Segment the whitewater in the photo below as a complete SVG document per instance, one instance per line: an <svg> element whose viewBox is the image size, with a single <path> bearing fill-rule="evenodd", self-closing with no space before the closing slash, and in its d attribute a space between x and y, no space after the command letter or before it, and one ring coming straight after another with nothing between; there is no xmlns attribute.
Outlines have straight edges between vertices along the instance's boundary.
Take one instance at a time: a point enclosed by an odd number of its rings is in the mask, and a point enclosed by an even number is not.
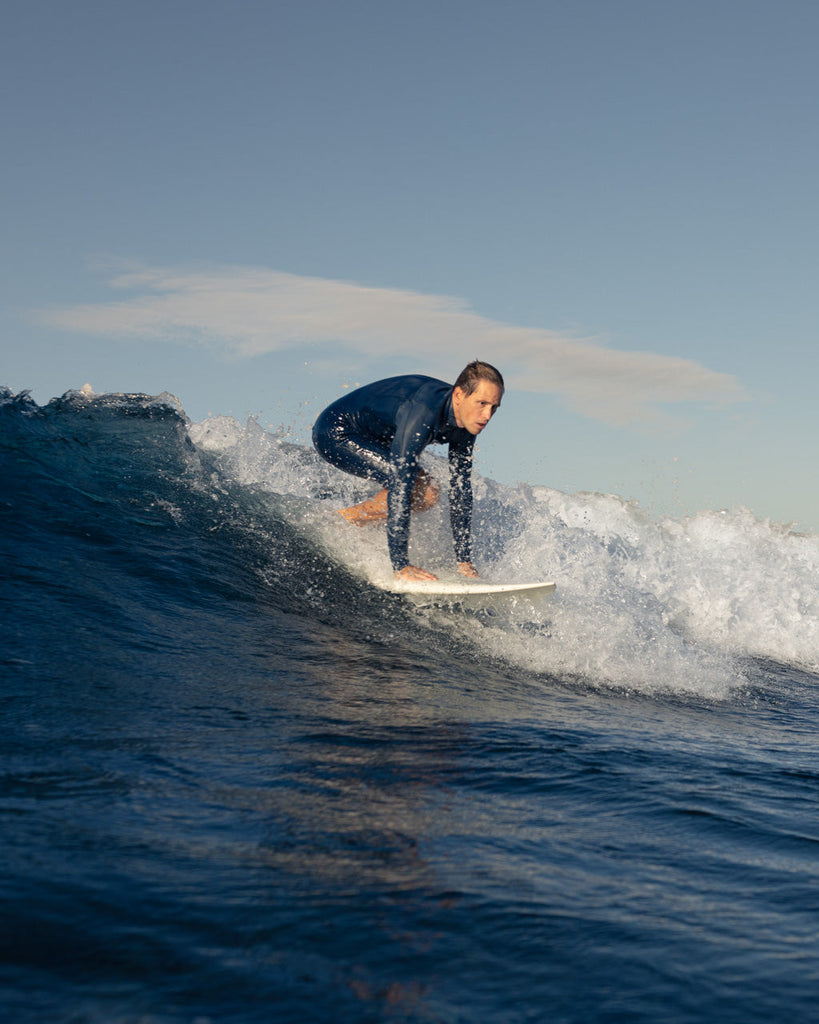
<svg viewBox="0 0 819 1024"><path fill-rule="evenodd" d="M476 609L385 594L369 582L389 572L383 529L348 527L334 511L369 494L368 484L337 472L286 434L220 415L193 424L175 397L71 392L40 407L26 394L0 389L0 686L5 724L0 799L4 924L0 965L0 1012L13 1022L421 1022L808 1021L814 1019L819 969L819 690L819 538L739 509L660 518L613 494L565 494L536 482L509 487L475 476L475 564L490 581L555 580L555 594ZM442 574L452 569L445 485L439 508L413 519L409 559ZM430 448L424 467L446 482L446 461Z"/></svg>

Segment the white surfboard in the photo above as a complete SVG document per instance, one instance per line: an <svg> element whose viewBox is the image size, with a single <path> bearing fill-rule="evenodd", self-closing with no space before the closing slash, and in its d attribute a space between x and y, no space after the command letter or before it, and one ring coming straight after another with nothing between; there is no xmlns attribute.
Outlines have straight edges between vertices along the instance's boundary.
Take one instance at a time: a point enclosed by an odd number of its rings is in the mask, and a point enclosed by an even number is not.
<svg viewBox="0 0 819 1024"><path fill-rule="evenodd" d="M495 583L482 580L450 580L418 581L394 578L387 580L372 581L379 587L392 593L430 598L453 599L486 596L496 597L539 596L549 594L555 590L556 583L549 581L522 583Z"/></svg>

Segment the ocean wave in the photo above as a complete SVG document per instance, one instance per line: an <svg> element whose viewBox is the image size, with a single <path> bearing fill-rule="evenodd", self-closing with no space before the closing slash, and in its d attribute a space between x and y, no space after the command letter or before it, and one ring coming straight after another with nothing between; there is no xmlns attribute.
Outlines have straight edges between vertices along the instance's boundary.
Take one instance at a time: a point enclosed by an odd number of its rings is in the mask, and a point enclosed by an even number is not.
<svg viewBox="0 0 819 1024"><path fill-rule="evenodd" d="M147 580L169 600L206 605L215 615L214 596L230 615L232 603L265 600L284 614L308 615L352 636L412 649L433 647L440 657L484 659L526 677L654 694L671 692L720 699L749 687L748 660L767 659L813 672L819 671L819 539L738 510L658 519L614 494L566 494L534 483L508 488L476 475L474 532L477 564L486 578L519 581L554 578L558 592L549 602L524 601L480 615L443 607L417 607L374 589L367 581L389 569L383 529L350 529L333 512L369 492L368 484L335 471L285 434L220 416L192 424L175 397L73 391L39 408L26 393L16 394L0 391L0 468L4 483L0 506L10 558L25 558L33 576L71 594L79 567L88 566L114 590L113 606L135 579ZM440 507L413 521L410 558L436 571L452 564L445 486ZM429 471L446 479L446 461L432 453L425 457ZM92 613L104 619L104 600Z"/></svg>

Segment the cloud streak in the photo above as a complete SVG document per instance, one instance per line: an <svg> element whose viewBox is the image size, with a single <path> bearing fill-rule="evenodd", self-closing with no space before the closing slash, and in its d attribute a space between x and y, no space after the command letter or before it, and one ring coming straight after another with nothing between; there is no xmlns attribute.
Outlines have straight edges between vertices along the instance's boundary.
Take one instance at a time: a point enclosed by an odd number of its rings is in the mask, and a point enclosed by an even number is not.
<svg viewBox="0 0 819 1024"><path fill-rule="evenodd" d="M53 309L37 314L40 321L67 331L115 337L137 337L175 343L199 344L245 358L312 345L340 343L374 360L388 355L411 354L420 367L448 376L453 368L477 356L499 364L511 388L558 395L576 412L614 425L659 420L662 406L682 402L721 404L745 397L736 379L686 359L649 353L614 350L592 340L571 337L545 329L517 327L482 317L457 298L366 286L350 282L295 275L264 268L226 267L196 269L141 267L113 276L110 287L132 295L117 301Z"/></svg>

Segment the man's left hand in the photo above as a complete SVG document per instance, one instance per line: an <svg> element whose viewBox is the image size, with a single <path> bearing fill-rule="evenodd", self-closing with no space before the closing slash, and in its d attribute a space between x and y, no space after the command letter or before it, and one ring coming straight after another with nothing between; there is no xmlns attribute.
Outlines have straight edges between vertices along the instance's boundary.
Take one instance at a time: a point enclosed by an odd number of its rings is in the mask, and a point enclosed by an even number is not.
<svg viewBox="0 0 819 1024"><path fill-rule="evenodd" d="M468 577L475 578L479 576L477 571L471 562L462 562L458 564L458 570L461 575Z"/></svg>

